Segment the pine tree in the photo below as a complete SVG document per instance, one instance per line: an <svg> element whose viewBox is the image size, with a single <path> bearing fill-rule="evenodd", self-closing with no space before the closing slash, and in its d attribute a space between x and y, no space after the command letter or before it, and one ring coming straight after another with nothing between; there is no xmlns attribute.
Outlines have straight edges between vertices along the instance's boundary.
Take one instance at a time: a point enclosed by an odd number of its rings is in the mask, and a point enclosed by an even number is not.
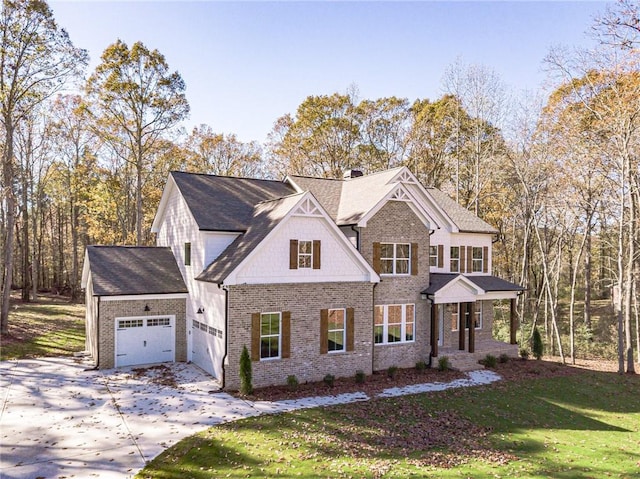
<svg viewBox="0 0 640 479"><path fill-rule="evenodd" d="M532 349L534 357L538 360L542 359L544 348L541 336L537 327L535 327L533 332L532 341Z"/></svg>
<svg viewBox="0 0 640 479"><path fill-rule="evenodd" d="M244 395L248 395L253 392L252 381L252 368L251 359L248 351L246 346L244 346L240 357L240 393Z"/></svg>

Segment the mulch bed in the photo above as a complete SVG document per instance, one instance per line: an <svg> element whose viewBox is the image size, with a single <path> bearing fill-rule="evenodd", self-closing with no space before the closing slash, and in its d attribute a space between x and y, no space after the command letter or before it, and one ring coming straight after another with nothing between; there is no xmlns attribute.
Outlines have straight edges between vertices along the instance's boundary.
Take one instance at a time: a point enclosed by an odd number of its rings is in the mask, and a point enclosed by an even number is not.
<svg viewBox="0 0 640 479"><path fill-rule="evenodd" d="M363 392L371 398L385 389L396 387L401 387L414 384L441 382L446 383L456 379L465 378L466 374L456 371L440 371L436 369L427 369L423 371L419 371L414 368L397 370L396 377L390 378L385 370L366 377L365 382L361 384L356 383L355 378L337 378L332 387L322 381L318 382L300 384L295 388L285 385L256 389L251 396L243 396L250 400L275 401L320 396L338 395L346 393ZM617 371L617 364L611 361L587 360L579 360L575 366L561 363L559 358L547 358L539 361L532 359L527 360L513 359L505 363L499 363L492 369L507 381L513 381L537 378L561 377L579 374L585 369L613 372Z"/></svg>

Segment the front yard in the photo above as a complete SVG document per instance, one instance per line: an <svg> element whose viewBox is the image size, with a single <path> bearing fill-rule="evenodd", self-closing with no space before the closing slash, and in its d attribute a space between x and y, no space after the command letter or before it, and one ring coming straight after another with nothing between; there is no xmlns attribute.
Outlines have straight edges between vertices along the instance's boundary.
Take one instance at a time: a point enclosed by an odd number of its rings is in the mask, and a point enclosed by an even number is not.
<svg viewBox="0 0 640 479"><path fill-rule="evenodd" d="M614 373L588 370L529 360L500 365L498 372L508 379L489 386L467 388L311 410L248 419L212 428L182 441L151 462L137 477L143 478L280 477L391 477L473 477L582 478L611 477L628 478L640 476L640 376L621 376Z"/></svg>

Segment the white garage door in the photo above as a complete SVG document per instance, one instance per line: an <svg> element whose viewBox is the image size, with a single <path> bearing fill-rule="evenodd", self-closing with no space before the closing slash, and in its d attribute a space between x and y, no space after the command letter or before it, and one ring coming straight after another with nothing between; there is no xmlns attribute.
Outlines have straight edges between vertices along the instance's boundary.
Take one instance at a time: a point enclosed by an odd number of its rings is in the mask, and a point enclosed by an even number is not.
<svg viewBox="0 0 640 479"><path fill-rule="evenodd" d="M116 318L116 340L115 345L116 367L164 362L171 362L175 360L175 316L157 316L150 317Z"/></svg>
<svg viewBox="0 0 640 479"><path fill-rule="evenodd" d="M192 362L216 378L214 366L214 356L216 337L221 336L222 332L213 327L193 319L192 326Z"/></svg>

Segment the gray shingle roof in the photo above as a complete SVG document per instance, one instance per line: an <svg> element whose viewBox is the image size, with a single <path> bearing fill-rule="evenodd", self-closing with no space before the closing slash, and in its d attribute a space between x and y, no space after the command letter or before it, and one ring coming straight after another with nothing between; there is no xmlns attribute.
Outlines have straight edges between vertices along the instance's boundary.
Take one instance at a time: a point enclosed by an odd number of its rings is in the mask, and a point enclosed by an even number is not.
<svg viewBox="0 0 640 479"><path fill-rule="evenodd" d="M219 257L208 266L196 279L207 282L222 283L227 276L234 271L247 256L253 251L298 202L306 193L299 193L286 197L257 204L253 210L250 225L246 232L237 237L222 253Z"/></svg>
<svg viewBox="0 0 640 479"><path fill-rule="evenodd" d="M254 210L254 206L258 203L290 195L296 192L291 185L278 181L229 177L179 172L170 172L184 198L200 230L219 231L245 231L249 226Z"/></svg>
<svg viewBox="0 0 640 479"><path fill-rule="evenodd" d="M297 176L289 176L303 191L310 191L316 197L330 217L335 221L337 220L344 181L341 180L316 178Z"/></svg>
<svg viewBox="0 0 640 479"><path fill-rule="evenodd" d="M470 281L486 292L517 291L524 291L523 287L516 284L492 275L483 275L481 276L464 276ZM420 293L431 295L436 293L460 275L456 273L430 273L430 286Z"/></svg>
<svg viewBox="0 0 640 479"><path fill-rule="evenodd" d="M498 230L478 217L473 213L460 205L446 194L435 188L425 188L431 196L458 228L462 232L472 232L497 234Z"/></svg>
<svg viewBox="0 0 640 479"><path fill-rule="evenodd" d="M183 293L188 292L172 251L167 247L104 246L87 246L87 253L91 275L94 295L99 296Z"/></svg>

